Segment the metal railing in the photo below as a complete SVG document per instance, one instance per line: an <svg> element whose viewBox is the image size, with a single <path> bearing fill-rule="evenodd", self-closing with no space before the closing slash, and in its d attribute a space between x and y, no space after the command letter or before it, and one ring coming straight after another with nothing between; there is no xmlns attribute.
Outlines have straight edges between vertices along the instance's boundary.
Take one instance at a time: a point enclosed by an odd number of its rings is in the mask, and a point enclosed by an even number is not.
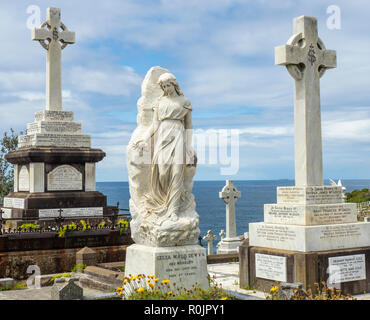
<svg viewBox="0 0 370 320"><path fill-rule="evenodd" d="M43 218L35 217L11 218L4 218L3 215L4 211L0 209L0 235L9 234L32 233L57 232L63 228L63 223L69 220L98 219L103 220L99 223L91 224L87 224L84 226L81 222L76 224L74 229L68 224L66 230L71 231L77 231L86 230L86 226L90 230L94 230L109 229L113 230L120 226L120 224L117 224L118 219L122 218L128 220L131 214L120 214L120 210L121 211L129 212L129 209L123 208L119 208L119 201L116 206L111 206L114 213L110 215L95 215L69 216L63 216L63 208L58 208L58 217L41 217ZM55 222L55 224L44 227L38 226L38 228L24 228L18 227L5 229L4 226L7 221L19 221L19 220L27 222L27 221L48 222ZM104 224L100 223L104 221ZM108 218L109 222L106 221Z"/></svg>

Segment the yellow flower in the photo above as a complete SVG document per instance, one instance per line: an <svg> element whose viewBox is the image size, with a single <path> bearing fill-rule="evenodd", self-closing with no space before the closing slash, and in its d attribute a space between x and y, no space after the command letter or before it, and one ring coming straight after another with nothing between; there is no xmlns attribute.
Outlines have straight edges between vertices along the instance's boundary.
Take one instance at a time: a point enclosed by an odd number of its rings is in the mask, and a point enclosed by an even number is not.
<svg viewBox="0 0 370 320"><path fill-rule="evenodd" d="M154 293L158 293L160 291L158 290L154 290Z"/></svg>
<svg viewBox="0 0 370 320"><path fill-rule="evenodd" d="M174 293L171 291L170 291L166 294L171 295Z"/></svg>
<svg viewBox="0 0 370 320"><path fill-rule="evenodd" d="M148 285L153 289L155 285L153 283L149 282Z"/></svg>
<svg viewBox="0 0 370 320"><path fill-rule="evenodd" d="M166 279L164 280L162 280L161 283L163 284L170 283L170 280Z"/></svg>
<svg viewBox="0 0 370 320"><path fill-rule="evenodd" d="M145 291L145 289L141 287L138 289L137 290L138 293L143 293L141 292Z"/></svg>
<svg viewBox="0 0 370 320"><path fill-rule="evenodd" d="M274 286L276 287L272 287L270 290L271 293L272 291L272 293L278 290L278 286Z"/></svg>
<svg viewBox="0 0 370 320"><path fill-rule="evenodd" d="M229 298L225 297L223 297L219 300L227 300Z"/></svg>
<svg viewBox="0 0 370 320"><path fill-rule="evenodd" d="M153 279L154 282L156 282L160 279L158 278Z"/></svg>

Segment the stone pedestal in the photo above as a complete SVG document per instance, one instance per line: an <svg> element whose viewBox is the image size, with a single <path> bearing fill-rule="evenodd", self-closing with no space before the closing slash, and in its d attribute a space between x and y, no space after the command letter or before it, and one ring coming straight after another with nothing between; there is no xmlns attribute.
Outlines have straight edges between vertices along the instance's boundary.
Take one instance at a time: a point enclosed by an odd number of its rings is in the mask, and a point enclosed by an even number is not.
<svg viewBox="0 0 370 320"><path fill-rule="evenodd" d="M320 283L324 280L328 287L339 289L345 294L361 294L365 292L370 292L370 246L358 248L313 252L303 252L259 247L253 246L251 247L246 243L239 247L240 287L247 286L268 291L279 282L298 283L302 283L304 289L315 289L315 283Z"/></svg>
<svg viewBox="0 0 370 320"><path fill-rule="evenodd" d="M236 253L238 252L238 248L242 243L242 239L241 241L239 237L236 237L232 238L223 238L217 245L217 254L229 254Z"/></svg>
<svg viewBox="0 0 370 320"><path fill-rule="evenodd" d="M127 248L126 253L125 276L143 274L149 276L154 275L162 280L167 279L176 284L191 290L192 285L197 283L202 288L207 289L209 285L207 275L208 277L206 255L206 250L198 245L193 245L169 247L152 247L135 244Z"/></svg>
<svg viewBox="0 0 370 320"><path fill-rule="evenodd" d="M31 218L53 218L59 215L59 208L63 209L62 216L80 217L97 216L111 213L107 207L106 196L96 191L95 164L104 158L105 154L102 150L90 148L90 135L81 135L81 124L73 121L73 111L52 111L44 110L35 114L35 122L28 124L27 134L18 138L18 149L7 154L6 159L14 165L14 192L4 197L3 217L20 219Z"/></svg>
<svg viewBox="0 0 370 320"><path fill-rule="evenodd" d="M304 288L313 287L315 282L332 282L331 286L345 291L345 293L356 294L370 291L370 222L357 222L357 215L356 204L344 203L340 186L310 186L306 187L279 187L277 191L277 204L266 204L264 212L264 222L254 223L249 224L249 244L240 248L241 270L241 285L257 286L267 290L277 282L303 282Z"/></svg>

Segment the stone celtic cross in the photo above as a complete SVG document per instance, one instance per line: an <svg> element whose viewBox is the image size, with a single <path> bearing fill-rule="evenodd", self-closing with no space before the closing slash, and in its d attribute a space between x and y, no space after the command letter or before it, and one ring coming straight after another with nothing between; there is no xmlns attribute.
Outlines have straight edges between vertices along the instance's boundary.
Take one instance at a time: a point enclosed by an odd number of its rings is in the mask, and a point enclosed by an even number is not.
<svg viewBox="0 0 370 320"><path fill-rule="evenodd" d="M296 186L323 186L322 149L321 126L320 95L320 86L319 79L327 69L336 67L336 51L326 49L322 41L318 36L317 25L317 18L305 16L301 16L294 19L293 28L293 35L288 41L286 45L280 46L275 48L275 64L280 65L285 65L291 76L295 79L294 114L295 127L294 131L295 137L295 182Z"/></svg>
<svg viewBox="0 0 370 320"><path fill-rule="evenodd" d="M217 240L217 238L210 229L207 233L203 238L208 244L208 255L213 254L213 241Z"/></svg>
<svg viewBox="0 0 370 320"><path fill-rule="evenodd" d="M226 239L233 238L237 237L236 236L236 232L235 209L235 204L238 199L241 195L241 192L237 190L232 180L226 180L226 184L223 188L221 192L219 192L219 196L222 200L223 199L226 204Z"/></svg>
<svg viewBox="0 0 370 320"><path fill-rule="evenodd" d="M32 40L37 40L47 51L46 76L46 110L61 111L62 109L62 89L61 66L61 51L69 44L73 44L75 41L75 33L68 30L66 26L61 21L61 14L59 8L47 8L47 18L40 28L34 28L32 31Z"/></svg>

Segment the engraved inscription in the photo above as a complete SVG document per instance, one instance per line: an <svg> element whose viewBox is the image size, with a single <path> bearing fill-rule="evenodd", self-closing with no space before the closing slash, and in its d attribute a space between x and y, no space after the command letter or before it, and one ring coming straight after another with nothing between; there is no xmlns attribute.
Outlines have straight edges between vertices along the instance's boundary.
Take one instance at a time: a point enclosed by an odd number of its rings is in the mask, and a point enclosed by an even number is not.
<svg viewBox="0 0 370 320"><path fill-rule="evenodd" d="M25 209L25 199L23 198L11 198L5 197L4 200L4 207L11 208Z"/></svg>
<svg viewBox="0 0 370 320"><path fill-rule="evenodd" d="M63 208L62 215L63 217L84 216L94 216L103 215L103 208L101 207L85 207L83 208ZM39 218L54 217L58 217L59 215L59 209L40 209L39 212Z"/></svg>
<svg viewBox="0 0 370 320"><path fill-rule="evenodd" d="M47 175L47 188L49 191L72 190L82 190L82 174L78 170L73 167L69 165L62 165L57 167L53 170Z"/></svg>
<svg viewBox="0 0 370 320"><path fill-rule="evenodd" d="M333 284L361 280L366 280L366 275L365 254L357 254L359 255L353 255L332 257L328 258L329 264L328 272L329 274L328 285Z"/></svg>
<svg viewBox="0 0 370 320"><path fill-rule="evenodd" d="M287 282L287 268L286 264L287 258L282 256L269 255L257 253L255 255L255 261L256 277L261 278L273 280Z"/></svg>
<svg viewBox="0 0 370 320"><path fill-rule="evenodd" d="M29 172L27 166L23 165L20 170L19 172L18 181L18 190L21 191L29 191L30 189L30 181Z"/></svg>

